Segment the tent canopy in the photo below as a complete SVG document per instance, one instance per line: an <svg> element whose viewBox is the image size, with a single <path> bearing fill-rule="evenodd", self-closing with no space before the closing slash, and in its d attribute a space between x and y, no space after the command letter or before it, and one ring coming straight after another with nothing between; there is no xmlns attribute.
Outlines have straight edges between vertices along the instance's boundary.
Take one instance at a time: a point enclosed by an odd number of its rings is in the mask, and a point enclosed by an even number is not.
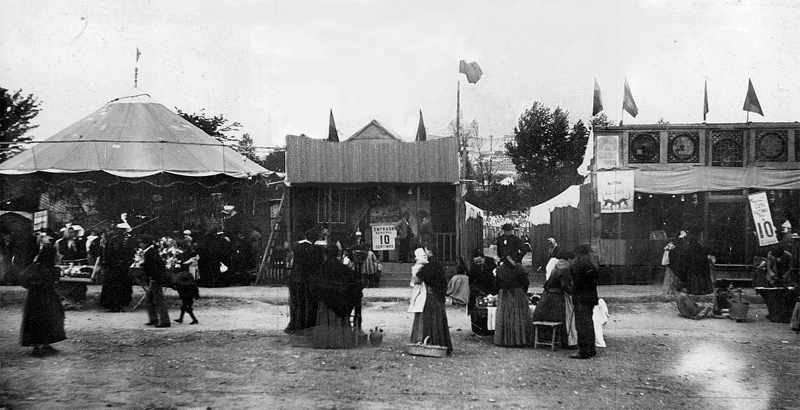
<svg viewBox="0 0 800 410"><path fill-rule="evenodd" d="M272 173L221 143L147 95L143 94L113 100L92 114L70 126L46 140L37 143L31 148L0 164L0 174L15 175L38 172L57 173L73 173L99 171L125 178L139 178L164 173L193 177L224 175L236 178L245 178Z"/></svg>

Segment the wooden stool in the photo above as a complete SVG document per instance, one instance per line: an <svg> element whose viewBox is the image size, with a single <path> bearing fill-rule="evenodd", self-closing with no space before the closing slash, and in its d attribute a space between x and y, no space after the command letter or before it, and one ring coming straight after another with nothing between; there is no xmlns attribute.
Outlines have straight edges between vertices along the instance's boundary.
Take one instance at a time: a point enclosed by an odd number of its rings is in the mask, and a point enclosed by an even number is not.
<svg viewBox="0 0 800 410"><path fill-rule="evenodd" d="M533 321L534 331L534 349L538 346L536 345L550 346L552 351L556 350L556 346L557 338L560 344L560 335L559 331L558 326L564 325L564 322ZM552 333L551 340L550 342L542 341L539 340L539 335L538 330L540 326L545 326L550 328Z"/></svg>

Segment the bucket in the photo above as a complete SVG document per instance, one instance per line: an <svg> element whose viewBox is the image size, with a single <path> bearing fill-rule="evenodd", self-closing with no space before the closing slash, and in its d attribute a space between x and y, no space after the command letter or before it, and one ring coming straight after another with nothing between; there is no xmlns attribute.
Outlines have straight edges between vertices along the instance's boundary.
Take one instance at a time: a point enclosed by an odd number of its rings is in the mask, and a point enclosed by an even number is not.
<svg viewBox="0 0 800 410"><path fill-rule="evenodd" d="M738 322L742 322L747 320L748 316L749 306L749 302L735 301L730 301L729 314L730 318Z"/></svg>

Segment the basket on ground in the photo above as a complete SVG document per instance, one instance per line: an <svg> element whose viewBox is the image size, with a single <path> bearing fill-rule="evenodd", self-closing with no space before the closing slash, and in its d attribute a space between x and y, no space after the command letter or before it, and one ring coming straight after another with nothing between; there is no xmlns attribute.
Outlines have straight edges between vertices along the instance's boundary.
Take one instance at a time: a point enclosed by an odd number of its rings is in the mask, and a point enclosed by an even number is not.
<svg viewBox="0 0 800 410"><path fill-rule="evenodd" d="M422 344L412 344L406 345L406 352L411 355L442 358L446 356L447 352L447 348L440 346L428 345L429 336L426 336Z"/></svg>

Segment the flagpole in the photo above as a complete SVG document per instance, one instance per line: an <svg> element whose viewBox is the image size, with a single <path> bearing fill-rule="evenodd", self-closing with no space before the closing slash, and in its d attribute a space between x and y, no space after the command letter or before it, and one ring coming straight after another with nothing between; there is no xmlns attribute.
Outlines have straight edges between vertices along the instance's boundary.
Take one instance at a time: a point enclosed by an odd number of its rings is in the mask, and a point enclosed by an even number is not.
<svg viewBox="0 0 800 410"><path fill-rule="evenodd" d="M461 167L460 144L460 80L458 80L457 85L457 102L456 125L456 152L458 160L459 168L459 180L461 177Z"/></svg>

